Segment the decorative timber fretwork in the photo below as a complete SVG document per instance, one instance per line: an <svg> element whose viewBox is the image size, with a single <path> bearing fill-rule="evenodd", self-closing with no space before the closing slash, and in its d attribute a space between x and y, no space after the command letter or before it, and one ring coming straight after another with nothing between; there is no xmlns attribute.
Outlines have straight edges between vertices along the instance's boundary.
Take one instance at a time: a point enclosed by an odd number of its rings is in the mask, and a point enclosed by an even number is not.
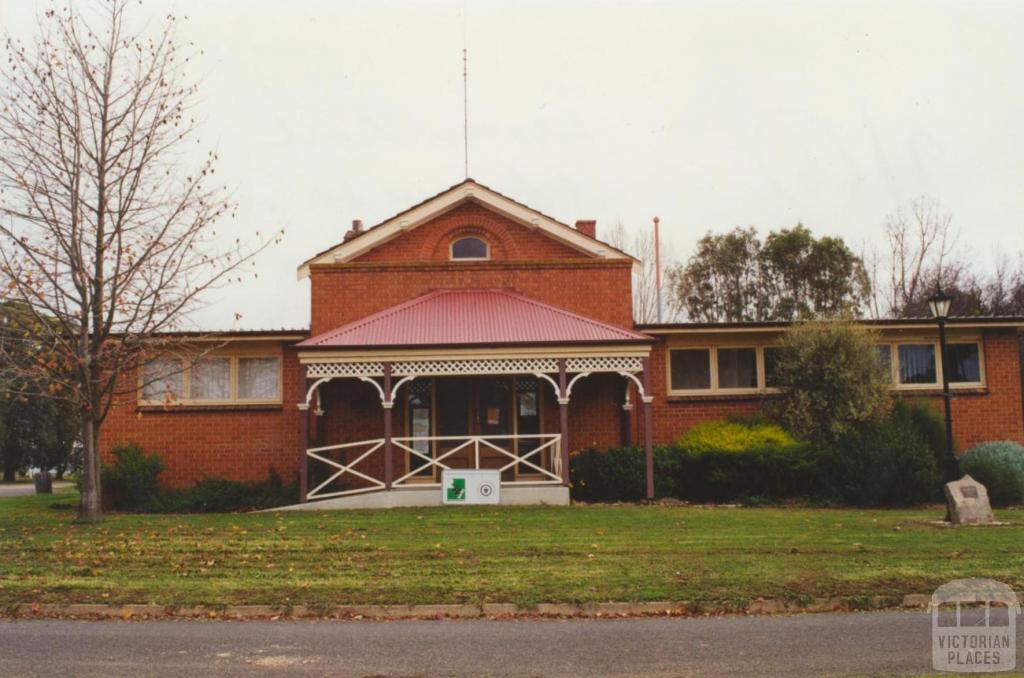
<svg viewBox="0 0 1024 678"><path fill-rule="evenodd" d="M568 402L573 386L580 380L594 373L613 373L621 375L636 385L643 400L648 397L636 374L643 371L643 358L631 356L589 356L563 359L542 357L524 358L463 358L420 360L399 360L390 362L390 375L399 379L389 393L378 380L385 374L385 361L355 362L310 362L306 363L307 377L314 382L309 388L303 406L308 407L319 386L336 378L355 378L371 384L379 391L384 407L391 407L394 394L402 384L419 377L478 375L533 375L551 384L559 401ZM564 388L553 377L562 369L573 375Z"/></svg>
<svg viewBox="0 0 1024 678"><path fill-rule="evenodd" d="M392 375L397 376L449 376L472 375L553 373L558 371L558 360L554 358L535 358L483 359L441 359L418 361L392 361ZM313 379L354 377L379 377L383 375L383 362L311 362L307 364L307 376ZM586 372L642 372L642 357L618 356L599 357L566 358L566 369L571 373Z"/></svg>

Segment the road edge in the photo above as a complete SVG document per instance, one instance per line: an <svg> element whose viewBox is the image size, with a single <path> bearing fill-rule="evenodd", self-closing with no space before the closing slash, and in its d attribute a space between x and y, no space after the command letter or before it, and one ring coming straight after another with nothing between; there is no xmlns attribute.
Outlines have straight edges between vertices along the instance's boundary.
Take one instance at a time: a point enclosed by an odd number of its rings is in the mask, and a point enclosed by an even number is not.
<svg viewBox="0 0 1024 678"><path fill-rule="evenodd" d="M862 611L929 607L931 594L908 594L903 596L839 597L798 601L773 598L761 598L748 602L745 607L710 606L666 601L641 602L565 603L542 603L531 607L509 603L408 605L344 605L319 607L313 606L233 605L176 606L153 604L94 604L22 603L0 610L0 617L11 619L67 618L78 619L224 619L232 620L263 619L339 619L362 620L439 619L502 619L547 617L556 618L612 618L666 616L684 617L730 615L760 615Z"/></svg>

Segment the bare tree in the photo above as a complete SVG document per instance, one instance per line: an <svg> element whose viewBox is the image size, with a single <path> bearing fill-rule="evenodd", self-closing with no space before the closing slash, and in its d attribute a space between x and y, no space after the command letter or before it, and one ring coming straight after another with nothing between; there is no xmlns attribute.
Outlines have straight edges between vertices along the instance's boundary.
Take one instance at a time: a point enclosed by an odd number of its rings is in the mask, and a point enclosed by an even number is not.
<svg viewBox="0 0 1024 678"><path fill-rule="evenodd" d="M1015 267L1011 263L1009 257L1003 253L997 255L994 271L982 288L982 303L984 311L988 314L993 315L1017 316L1024 315L1024 254L1019 258Z"/></svg>
<svg viewBox="0 0 1024 678"><path fill-rule="evenodd" d="M639 269L633 273L633 298L634 320L639 323L653 323L657 321L657 277L653 231L647 230L636 233L630 238L625 225L620 220L608 233L606 240L609 244L636 257L640 262ZM669 300L666 287L666 274L672 257L670 248L662 238L661 249L663 319L669 319L676 316L678 310Z"/></svg>
<svg viewBox="0 0 1024 678"><path fill-rule="evenodd" d="M863 255L874 296L869 305L872 313L876 317L914 315L919 311L922 303L937 287L954 288L962 279L966 272L966 265L958 245L959 233L953 224L953 216L935 199L923 195L898 209L886 218L885 228L886 242L883 250L867 246Z"/></svg>
<svg viewBox="0 0 1024 678"><path fill-rule="evenodd" d="M101 427L116 397L134 392L138 384L125 378L139 363L170 349L159 337L166 332L182 328L187 315L200 304L202 292L240 278L243 265L273 240L226 241L212 228L218 219L234 212L223 186L213 185L215 154L209 153L190 171L182 172L195 131L190 109L197 90L183 71L189 58L175 40L175 18L169 15L150 30L129 28L126 0L108 0L46 11L38 18L38 35L31 47L10 36L6 37L7 67L0 95L0 277L6 298L26 304L35 318L25 337L40 349L40 359L30 369L47 378L24 381L47 384L45 395L73 402L81 416L84 447L80 520L101 519L99 441Z"/></svg>

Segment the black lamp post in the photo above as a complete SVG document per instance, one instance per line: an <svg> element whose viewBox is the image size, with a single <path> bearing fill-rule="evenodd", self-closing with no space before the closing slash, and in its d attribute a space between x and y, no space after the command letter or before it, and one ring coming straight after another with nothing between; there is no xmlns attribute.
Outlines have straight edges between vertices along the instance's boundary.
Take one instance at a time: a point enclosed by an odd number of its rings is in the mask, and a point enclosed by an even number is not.
<svg viewBox="0 0 1024 678"><path fill-rule="evenodd" d="M939 331L943 395L944 402L946 437L946 463L945 474L947 482L958 479L960 474L958 461L954 451L951 405L945 326L949 313L952 297L944 292L940 287L928 301L931 313L938 323Z"/></svg>

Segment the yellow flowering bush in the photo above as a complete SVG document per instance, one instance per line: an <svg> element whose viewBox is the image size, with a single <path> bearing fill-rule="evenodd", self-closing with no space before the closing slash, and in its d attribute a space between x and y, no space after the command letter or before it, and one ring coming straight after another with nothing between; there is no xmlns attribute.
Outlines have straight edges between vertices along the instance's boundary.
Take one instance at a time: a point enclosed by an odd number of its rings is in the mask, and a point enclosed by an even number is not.
<svg viewBox="0 0 1024 678"><path fill-rule="evenodd" d="M694 426L678 439L677 446L681 452L692 454L701 454L711 452L725 452L740 453L769 448L784 449L796 447L798 443L791 435L778 425L756 421L749 423L725 420L702 422Z"/></svg>

